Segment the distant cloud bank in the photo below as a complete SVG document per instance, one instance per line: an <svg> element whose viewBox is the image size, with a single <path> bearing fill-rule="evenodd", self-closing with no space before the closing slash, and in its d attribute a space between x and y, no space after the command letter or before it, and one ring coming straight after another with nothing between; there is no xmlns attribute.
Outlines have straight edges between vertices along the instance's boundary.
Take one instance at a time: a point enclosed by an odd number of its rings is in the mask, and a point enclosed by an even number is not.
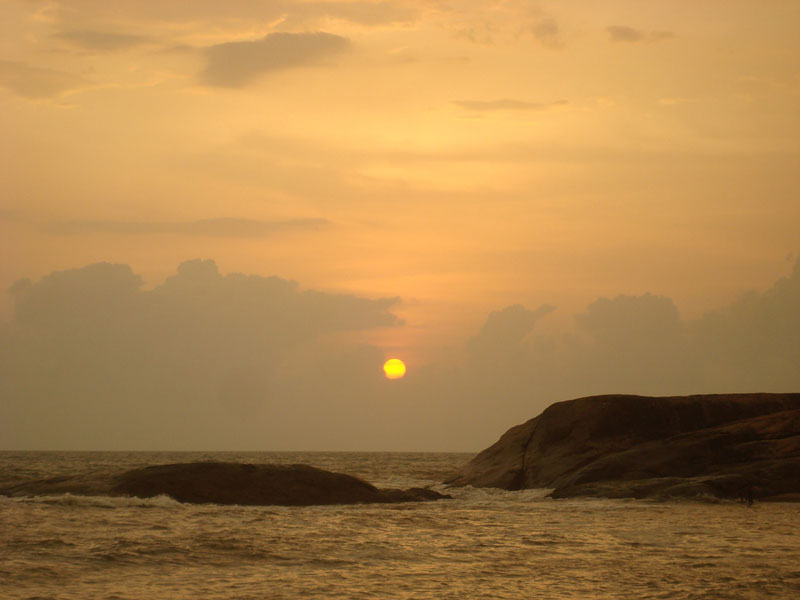
<svg viewBox="0 0 800 600"><path fill-rule="evenodd" d="M412 368L404 381L387 383L379 369L385 357L380 349L350 340L352 332L403 324L392 312L399 298L374 299L299 289L296 283L276 277L220 273L212 260L182 262L177 273L148 292L128 265L101 263L51 274L38 281L20 280L9 290L15 307L14 321L0 331L0 436L6 448L410 449L465 450L482 448L512 424L531 417L556 400L603 393L662 395L723 392L794 391L800 388L800 258L788 275L764 292L749 292L727 307L693 320L684 320L670 298L648 294L597 299L575 318L574 331L547 334L538 327L556 308L547 304L532 310L516 304L490 314L481 329L465 344L461 362Z"/></svg>

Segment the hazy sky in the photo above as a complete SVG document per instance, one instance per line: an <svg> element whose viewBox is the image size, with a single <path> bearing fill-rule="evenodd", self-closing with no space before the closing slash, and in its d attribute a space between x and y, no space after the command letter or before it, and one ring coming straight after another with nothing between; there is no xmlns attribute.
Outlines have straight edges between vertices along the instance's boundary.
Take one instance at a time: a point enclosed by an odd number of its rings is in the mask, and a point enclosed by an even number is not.
<svg viewBox="0 0 800 600"><path fill-rule="evenodd" d="M2 0L0 12L0 287L13 290L0 301L5 399L0 407L0 448L479 449L511 425L573 395L611 392L792 391L800 389L800 61L800 4L794 0L612 1L320 1ZM379 365L390 355L406 360L410 371L404 380L384 381Z"/></svg>

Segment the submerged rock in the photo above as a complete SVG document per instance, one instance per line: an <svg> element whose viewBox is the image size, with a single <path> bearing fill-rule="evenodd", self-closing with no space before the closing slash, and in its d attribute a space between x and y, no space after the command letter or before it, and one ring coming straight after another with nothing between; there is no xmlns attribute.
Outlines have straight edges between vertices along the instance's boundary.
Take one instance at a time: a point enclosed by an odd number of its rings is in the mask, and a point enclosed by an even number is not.
<svg viewBox="0 0 800 600"><path fill-rule="evenodd" d="M106 472L38 480L0 490L0 494L12 496L46 495L67 493L85 495L153 497L167 495L181 502L250 505L274 505L297 506L340 504L404 502L441 499L450 497L427 489L413 488L409 490L382 490L360 479L349 475L327 471L306 465L247 464L216 462L195 462L152 466L115 473Z"/></svg>
<svg viewBox="0 0 800 600"><path fill-rule="evenodd" d="M446 483L453 486L495 487L510 490L553 487L552 497L586 496L652 498L710 496L722 498L747 497L748 493L757 498L790 498L800 492L800 394L730 394L660 398L620 395L587 397L551 405L539 416L506 432L499 441L476 456Z"/></svg>

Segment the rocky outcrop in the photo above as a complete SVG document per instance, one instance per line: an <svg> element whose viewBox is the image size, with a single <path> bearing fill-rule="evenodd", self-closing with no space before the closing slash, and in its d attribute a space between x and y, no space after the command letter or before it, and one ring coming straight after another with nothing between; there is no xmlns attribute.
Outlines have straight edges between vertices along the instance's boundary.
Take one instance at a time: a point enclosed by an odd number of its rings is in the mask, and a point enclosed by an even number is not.
<svg viewBox="0 0 800 600"><path fill-rule="evenodd" d="M702 495L731 498L751 493L757 498L789 498L800 491L800 394L731 394L659 398L621 395L595 396L557 403L549 407L539 416L509 430L492 446L480 453L446 483L453 486L496 487L511 490L534 488L553 488L552 497L596 496L609 497L682 497Z"/></svg>
<svg viewBox="0 0 800 600"><path fill-rule="evenodd" d="M427 489L415 488L408 490L382 490L353 476L326 471L306 465L261 465L214 462L196 462L153 466L116 473L105 472L32 481L1 490L0 494L11 496L28 496L70 493L84 495L152 497L160 495L167 495L181 502L250 505L275 505L296 506L341 504L406 502L438 499L449 497Z"/></svg>

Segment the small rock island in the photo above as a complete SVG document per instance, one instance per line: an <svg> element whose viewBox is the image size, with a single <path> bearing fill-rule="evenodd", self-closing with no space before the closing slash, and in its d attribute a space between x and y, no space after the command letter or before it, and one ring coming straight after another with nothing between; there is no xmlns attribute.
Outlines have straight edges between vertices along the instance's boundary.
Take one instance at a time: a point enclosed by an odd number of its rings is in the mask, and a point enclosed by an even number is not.
<svg viewBox="0 0 800 600"><path fill-rule="evenodd" d="M92 496L132 496L144 498L165 495L183 503L213 503L217 504L305 506L318 505L409 502L441 499L450 497L425 488L413 488L405 490L379 489L367 482L349 475L332 472L301 464L289 465L228 463L224 462L193 462L150 466L121 472L97 472L81 475L56 477L27 482L0 490L0 495L15 496L28 496L62 494L67 493Z"/></svg>
<svg viewBox="0 0 800 600"><path fill-rule="evenodd" d="M494 487L509 490L552 488L551 498L577 497L636 498L714 497L732 499L800 501L800 394L788 394L735 394L662 397L611 395L587 397L553 404L538 416L507 431L495 444L481 452L445 483L454 486Z"/></svg>

